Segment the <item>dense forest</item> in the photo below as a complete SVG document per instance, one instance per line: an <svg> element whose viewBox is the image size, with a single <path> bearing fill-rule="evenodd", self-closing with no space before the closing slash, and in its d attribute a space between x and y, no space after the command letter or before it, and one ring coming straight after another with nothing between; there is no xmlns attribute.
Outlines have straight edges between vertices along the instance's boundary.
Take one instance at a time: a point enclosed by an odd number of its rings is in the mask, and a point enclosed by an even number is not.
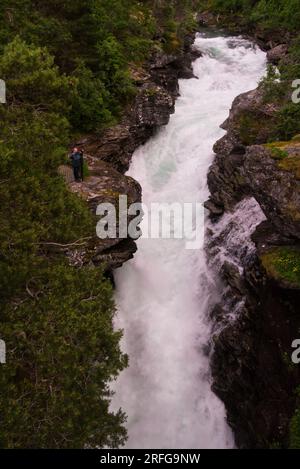
<svg viewBox="0 0 300 469"><path fill-rule="evenodd" d="M252 25L257 28L258 26L275 31L279 29L293 31L297 31L299 28L300 14L300 8L298 0L212 0L207 3L207 7L218 14L225 14L230 15L232 23L236 22L238 16L243 24Z"/></svg>
<svg viewBox="0 0 300 469"><path fill-rule="evenodd" d="M106 445L113 447L121 445L126 435L123 412L112 414L109 410L110 395L108 384L127 364L127 357L122 354L119 347L121 333L113 331L112 322L115 311L112 287L100 269L70 267L65 257L49 250L50 243L67 244L77 242L94 232L96 224L85 203L69 191L57 168L65 161L69 143L75 135L102 129L118 120L122 109L136 93L128 70L131 62L142 63L155 46L170 50L178 48L186 27L191 27L191 2L104 0L2 0L0 8L0 76L7 86L7 104L0 107L0 142L1 154L0 177L0 289L0 336L7 344L7 364L0 369L0 446L6 448L62 448Z"/></svg>

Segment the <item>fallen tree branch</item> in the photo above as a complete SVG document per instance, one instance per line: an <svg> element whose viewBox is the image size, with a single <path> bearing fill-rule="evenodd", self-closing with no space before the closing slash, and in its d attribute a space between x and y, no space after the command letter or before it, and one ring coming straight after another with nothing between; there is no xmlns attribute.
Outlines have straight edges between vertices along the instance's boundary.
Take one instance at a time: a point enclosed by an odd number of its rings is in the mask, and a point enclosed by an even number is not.
<svg viewBox="0 0 300 469"><path fill-rule="evenodd" d="M29 296L34 299L35 297L35 295L33 294L29 288L28 284L30 283L28 281L26 285L26 290Z"/></svg>
<svg viewBox="0 0 300 469"><path fill-rule="evenodd" d="M36 244L44 246L52 246L56 247L67 248L75 246L83 246L87 243L85 242L94 238L91 237L86 237L88 238L83 238L76 241L72 243L66 244L57 243L53 242L44 242L36 243Z"/></svg>

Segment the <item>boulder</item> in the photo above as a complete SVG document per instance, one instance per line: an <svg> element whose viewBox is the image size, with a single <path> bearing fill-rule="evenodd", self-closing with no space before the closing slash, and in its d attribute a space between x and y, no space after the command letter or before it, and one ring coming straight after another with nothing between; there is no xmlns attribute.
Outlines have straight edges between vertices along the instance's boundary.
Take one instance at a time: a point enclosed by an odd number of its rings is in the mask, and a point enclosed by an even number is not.
<svg viewBox="0 0 300 469"><path fill-rule="evenodd" d="M286 44L281 44L273 48L267 52L267 60L274 65L278 65L281 60L287 55L288 51L288 45Z"/></svg>
<svg viewBox="0 0 300 469"><path fill-rule="evenodd" d="M242 171L241 172L253 196L260 205L267 218L280 234L285 237L289 237L300 240L300 182L297 177L293 172L282 169L273 155L271 149L261 146L250 146L246 152Z"/></svg>
<svg viewBox="0 0 300 469"><path fill-rule="evenodd" d="M278 110L278 106L272 103L266 103L264 99L264 92L261 86L256 89L239 95L233 102L228 119L220 126L228 133L222 140L228 140L236 145L248 145L264 143L268 141L272 132L272 125L275 117ZM218 148L218 141L215 148L216 151Z"/></svg>
<svg viewBox="0 0 300 469"><path fill-rule="evenodd" d="M89 163L90 174L82 183L72 182L70 186L71 191L77 194L87 202L89 207L94 215L99 204L104 203L110 203L115 207L117 216L121 215L119 208L119 195L126 195L128 202L127 207L131 204L141 202L142 195L142 191L138 182L131 178L118 173L111 165L87 155L86 157ZM89 239L79 248L69 249L66 253L69 258L71 264L79 266L89 263L96 265L103 264L107 272L111 272L132 258L137 249L135 241L130 238L118 238L118 231L119 226L117 221L117 237L113 239L101 239L96 236L96 225L97 221L95 219L95 236Z"/></svg>

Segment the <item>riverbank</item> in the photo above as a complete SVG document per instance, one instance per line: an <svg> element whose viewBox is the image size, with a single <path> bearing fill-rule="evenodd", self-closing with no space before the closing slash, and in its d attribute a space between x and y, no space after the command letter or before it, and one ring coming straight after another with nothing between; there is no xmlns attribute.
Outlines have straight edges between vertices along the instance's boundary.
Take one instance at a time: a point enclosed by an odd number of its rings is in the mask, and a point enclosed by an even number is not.
<svg viewBox="0 0 300 469"><path fill-rule="evenodd" d="M118 202L120 195L127 195L129 203L142 202L142 189L137 181L124 175L129 168L132 156L136 149L147 142L161 127L167 125L171 116L174 112L175 102L179 95L179 78L193 78L192 62L202 54L193 47L195 34L189 34L185 38L182 48L171 54L167 54L161 50L156 50L143 67L131 69L131 73L136 87L136 94L134 99L125 109L119 123L101 132L83 136L72 144L84 149L89 174L83 183L74 183L70 185L71 191L80 195L88 204L94 215L98 204L103 203L112 203L119 211ZM100 240L95 237L79 251L69 253L69 259L75 259L77 264L83 265L91 261L96 265L104 265L109 276L113 279L113 271L132 258L136 251L136 243L133 239Z"/></svg>

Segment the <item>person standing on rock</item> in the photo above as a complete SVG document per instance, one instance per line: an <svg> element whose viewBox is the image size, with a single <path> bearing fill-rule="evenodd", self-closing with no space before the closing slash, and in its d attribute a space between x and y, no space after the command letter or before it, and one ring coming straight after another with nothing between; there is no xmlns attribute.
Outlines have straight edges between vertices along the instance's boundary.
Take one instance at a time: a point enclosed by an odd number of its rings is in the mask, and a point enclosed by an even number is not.
<svg viewBox="0 0 300 469"><path fill-rule="evenodd" d="M76 182L80 182L80 180L83 180L83 152L81 152L78 148L74 148L70 156L70 158L72 165L74 176Z"/></svg>

